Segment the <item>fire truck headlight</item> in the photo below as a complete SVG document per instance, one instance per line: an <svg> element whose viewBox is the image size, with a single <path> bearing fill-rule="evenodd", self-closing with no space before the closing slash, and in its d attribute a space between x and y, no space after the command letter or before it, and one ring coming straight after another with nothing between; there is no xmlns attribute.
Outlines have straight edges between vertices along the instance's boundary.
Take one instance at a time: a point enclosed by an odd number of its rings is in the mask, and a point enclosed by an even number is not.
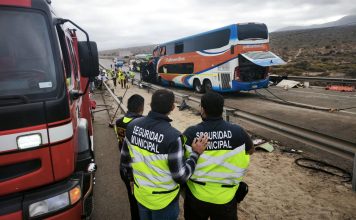
<svg viewBox="0 0 356 220"><path fill-rule="evenodd" d="M18 148L22 150L25 149L36 147L40 146L42 143L42 139L41 134L31 134L29 135L21 136L17 138L17 142Z"/></svg>
<svg viewBox="0 0 356 220"><path fill-rule="evenodd" d="M70 200L68 191L56 196L31 204L29 207L29 216L32 217L40 216L41 215L59 210L65 207L70 205Z"/></svg>

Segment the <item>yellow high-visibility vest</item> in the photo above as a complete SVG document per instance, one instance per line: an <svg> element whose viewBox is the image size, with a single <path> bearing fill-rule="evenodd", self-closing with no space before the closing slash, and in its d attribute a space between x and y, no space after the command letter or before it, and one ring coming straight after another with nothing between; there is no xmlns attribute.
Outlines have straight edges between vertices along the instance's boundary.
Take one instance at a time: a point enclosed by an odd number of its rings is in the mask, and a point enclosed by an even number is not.
<svg viewBox="0 0 356 220"><path fill-rule="evenodd" d="M212 150L206 151L199 157L195 171L187 183L189 189L196 198L202 201L217 204L225 204L231 201L235 195L240 183L242 180L249 165L250 158L249 157L245 150L245 144L232 150ZM192 150L191 146L186 146L186 154L189 154Z"/></svg>

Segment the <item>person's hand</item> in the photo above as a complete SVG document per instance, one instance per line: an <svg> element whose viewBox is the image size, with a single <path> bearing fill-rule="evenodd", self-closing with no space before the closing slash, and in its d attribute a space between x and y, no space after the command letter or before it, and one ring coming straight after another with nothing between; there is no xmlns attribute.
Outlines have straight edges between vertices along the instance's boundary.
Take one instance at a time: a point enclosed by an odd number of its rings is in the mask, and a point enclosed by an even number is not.
<svg viewBox="0 0 356 220"><path fill-rule="evenodd" d="M192 150L200 155L204 152L207 146L208 140L209 140L208 135L206 132L204 135L200 135L198 138L194 138L194 139L192 143Z"/></svg>

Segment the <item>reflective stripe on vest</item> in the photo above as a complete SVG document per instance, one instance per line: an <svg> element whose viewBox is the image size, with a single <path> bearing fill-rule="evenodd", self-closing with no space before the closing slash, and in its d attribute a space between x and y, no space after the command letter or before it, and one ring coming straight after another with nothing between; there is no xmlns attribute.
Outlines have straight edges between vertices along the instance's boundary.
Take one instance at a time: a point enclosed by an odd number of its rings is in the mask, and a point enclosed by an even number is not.
<svg viewBox="0 0 356 220"><path fill-rule="evenodd" d="M194 172L187 184L193 195L200 200L216 204L225 204L231 201L235 194L239 184L242 180L249 164L249 155L246 155L245 149L245 145L242 145L232 150L215 150L205 151L199 158ZM186 149L191 153L191 147L187 146Z"/></svg>
<svg viewBox="0 0 356 220"><path fill-rule="evenodd" d="M119 144L122 144L124 140L125 136L126 129L122 127L117 127L115 123L114 127L115 133L117 137ZM134 118L125 117L124 116L122 120L124 124L127 124L133 120Z"/></svg>
<svg viewBox="0 0 356 220"><path fill-rule="evenodd" d="M137 146L131 144L129 140L125 138L126 143L127 143L132 161L131 165L133 169L134 179L135 183L134 194L136 199L143 205L148 208L152 210L157 210L162 209L169 205L177 195L179 192L179 185L173 180L168 164L168 154L156 154L148 151Z"/></svg>
<svg viewBox="0 0 356 220"><path fill-rule="evenodd" d="M125 117L123 119L123 123L127 124L128 123L133 120L133 118Z"/></svg>

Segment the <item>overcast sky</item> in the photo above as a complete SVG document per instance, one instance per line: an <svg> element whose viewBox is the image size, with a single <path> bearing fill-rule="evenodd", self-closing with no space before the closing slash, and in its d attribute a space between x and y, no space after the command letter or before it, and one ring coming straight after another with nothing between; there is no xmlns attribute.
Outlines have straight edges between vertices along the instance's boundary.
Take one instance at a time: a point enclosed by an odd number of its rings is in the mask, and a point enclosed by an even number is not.
<svg viewBox="0 0 356 220"><path fill-rule="evenodd" d="M261 22L266 23L270 31L293 25L307 25L323 23L333 21L350 14L356 14L356 7L355 0L269 0L265 1L257 0L173 0L75 0L52 0L52 4L58 16L71 19L88 31L92 39L98 43L99 50L111 49L162 43L205 31L240 22Z"/></svg>

